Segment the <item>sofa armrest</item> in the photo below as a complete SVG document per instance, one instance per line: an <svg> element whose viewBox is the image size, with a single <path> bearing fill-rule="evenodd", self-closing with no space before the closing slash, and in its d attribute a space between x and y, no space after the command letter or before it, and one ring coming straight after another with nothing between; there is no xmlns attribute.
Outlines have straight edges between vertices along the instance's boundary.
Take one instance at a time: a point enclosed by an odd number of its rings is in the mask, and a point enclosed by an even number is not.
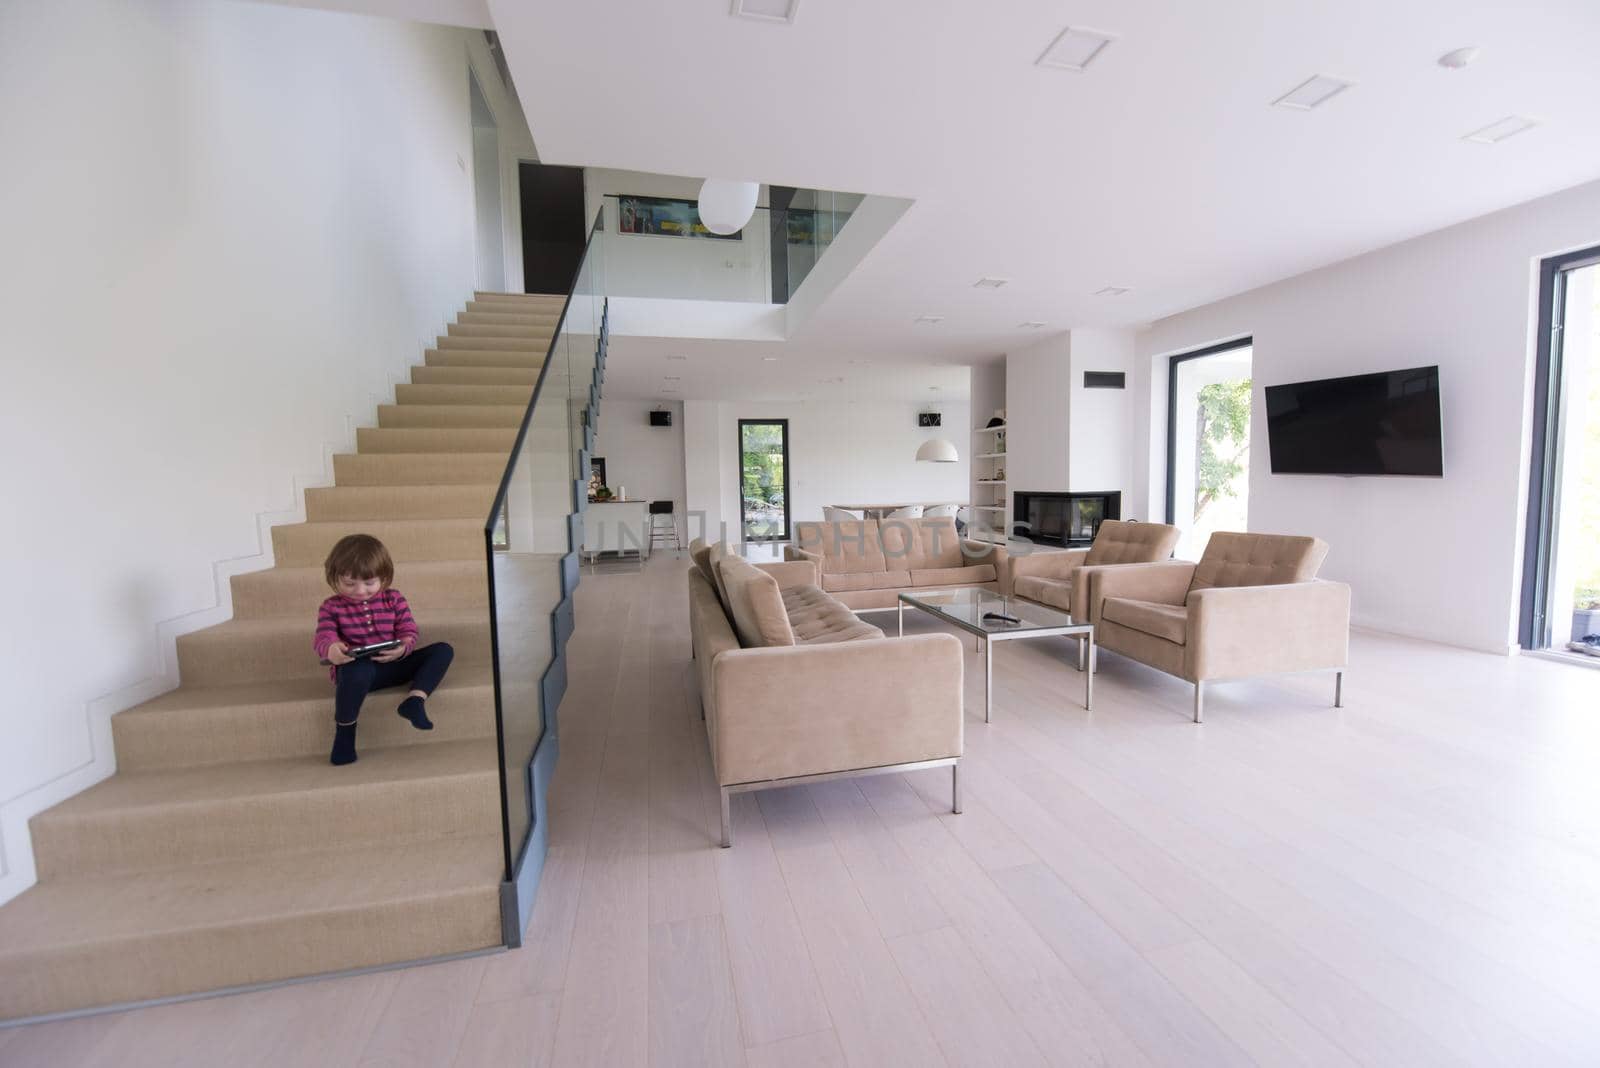
<svg viewBox="0 0 1600 1068"><path fill-rule="evenodd" d="M1187 561L1165 561L1157 563L1084 567L1078 581L1088 583L1087 613L1090 621L1098 625L1101 619L1100 608L1106 598L1114 597L1178 605L1184 604L1197 565Z"/></svg>
<svg viewBox="0 0 1600 1068"><path fill-rule="evenodd" d="M1347 664L1351 590L1347 584L1320 580L1287 584L1203 589L1189 595L1188 639L1184 658L1194 681L1309 670L1341 668Z"/></svg>
<svg viewBox="0 0 1600 1068"><path fill-rule="evenodd" d="M721 786L961 756L963 744L963 646L954 635L941 633L899 638L868 639L816 645L731 650L716 657L713 665L716 725L712 733L714 770Z"/></svg>
<svg viewBox="0 0 1600 1068"><path fill-rule="evenodd" d="M787 561L763 563L756 565L758 569L772 575L777 581L780 589L803 586L814 586L818 584L818 568L811 560L788 560Z"/></svg>
<svg viewBox="0 0 1600 1068"><path fill-rule="evenodd" d="M1080 549L1061 552L1037 551L1012 557L1011 572L1013 578L1028 576L1062 579L1070 577L1086 560L1089 550Z"/></svg>
<svg viewBox="0 0 1600 1068"><path fill-rule="evenodd" d="M962 566L980 566L986 564L993 564L996 574L996 580L1001 592L1009 596L1011 587L1010 576L1011 559L1005 547L993 543L964 539L961 544Z"/></svg>
<svg viewBox="0 0 1600 1068"><path fill-rule="evenodd" d="M784 544L783 549L785 561L809 560L820 565L821 554L805 549L793 544Z"/></svg>

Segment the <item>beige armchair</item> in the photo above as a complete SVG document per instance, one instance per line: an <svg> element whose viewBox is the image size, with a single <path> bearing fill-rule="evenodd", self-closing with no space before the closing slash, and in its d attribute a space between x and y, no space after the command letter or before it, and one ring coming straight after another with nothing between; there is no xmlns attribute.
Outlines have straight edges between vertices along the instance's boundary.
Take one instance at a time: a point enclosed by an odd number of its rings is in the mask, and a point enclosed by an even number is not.
<svg viewBox="0 0 1600 1068"><path fill-rule="evenodd" d="M1348 660L1350 587L1314 578L1329 548L1319 538L1220 532L1212 535L1198 564L1178 561L1093 569L1082 574L1088 581L1087 606L1097 645L1194 683L1194 722L1202 722L1206 682L1270 674L1328 670L1335 672L1335 707L1342 706L1342 679Z"/></svg>
<svg viewBox="0 0 1600 1068"><path fill-rule="evenodd" d="M1059 552L1042 551L1009 557L1013 596L1070 612L1077 619L1088 619L1088 581L1078 581L1081 568L1157 562L1170 557L1180 535L1178 528L1163 524L1108 520L1100 524L1091 548Z"/></svg>

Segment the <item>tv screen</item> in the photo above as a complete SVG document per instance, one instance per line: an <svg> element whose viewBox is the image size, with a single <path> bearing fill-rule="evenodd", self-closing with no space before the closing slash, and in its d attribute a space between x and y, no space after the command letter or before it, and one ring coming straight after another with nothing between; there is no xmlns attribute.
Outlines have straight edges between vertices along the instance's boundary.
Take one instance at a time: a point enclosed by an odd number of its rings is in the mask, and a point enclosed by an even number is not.
<svg viewBox="0 0 1600 1068"><path fill-rule="evenodd" d="M1438 366L1432 366L1378 373L1265 387L1271 471L1283 474L1386 475L1442 476L1442 448Z"/></svg>

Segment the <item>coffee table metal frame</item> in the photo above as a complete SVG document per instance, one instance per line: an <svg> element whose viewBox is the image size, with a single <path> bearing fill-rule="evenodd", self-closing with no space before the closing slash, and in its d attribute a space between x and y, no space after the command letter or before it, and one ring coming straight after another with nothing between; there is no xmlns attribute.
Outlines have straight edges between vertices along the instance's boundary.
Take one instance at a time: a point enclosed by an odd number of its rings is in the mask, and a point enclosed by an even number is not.
<svg viewBox="0 0 1600 1068"><path fill-rule="evenodd" d="M978 639L984 661L984 720L990 723L992 707L992 642L1062 636L1077 638L1087 646L1086 665L1081 646L1079 662L1085 678L1084 708L1092 712L1093 682L1096 660L1093 624L1086 622L1079 622L1059 610L973 587L948 590L932 589L899 593L897 600L897 634L904 635L904 610L907 604L973 635ZM1023 621L1016 625L996 622L989 626L969 621L947 613L932 597L952 594L967 594L982 603L997 605L995 610L1014 615ZM1027 618L1030 613L1039 618L1057 617L1068 622L1046 624L1030 623Z"/></svg>

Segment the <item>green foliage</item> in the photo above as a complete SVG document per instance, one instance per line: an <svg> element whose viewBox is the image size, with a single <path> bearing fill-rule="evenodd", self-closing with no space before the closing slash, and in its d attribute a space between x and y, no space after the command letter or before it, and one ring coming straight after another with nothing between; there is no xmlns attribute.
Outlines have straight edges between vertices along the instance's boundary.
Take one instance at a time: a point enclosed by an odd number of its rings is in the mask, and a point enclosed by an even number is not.
<svg viewBox="0 0 1600 1068"><path fill-rule="evenodd" d="M1251 379L1206 384L1197 391L1198 410L1196 421L1196 473L1194 514L1197 519L1207 506L1219 498L1236 496L1239 491L1238 480L1248 465Z"/></svg>

